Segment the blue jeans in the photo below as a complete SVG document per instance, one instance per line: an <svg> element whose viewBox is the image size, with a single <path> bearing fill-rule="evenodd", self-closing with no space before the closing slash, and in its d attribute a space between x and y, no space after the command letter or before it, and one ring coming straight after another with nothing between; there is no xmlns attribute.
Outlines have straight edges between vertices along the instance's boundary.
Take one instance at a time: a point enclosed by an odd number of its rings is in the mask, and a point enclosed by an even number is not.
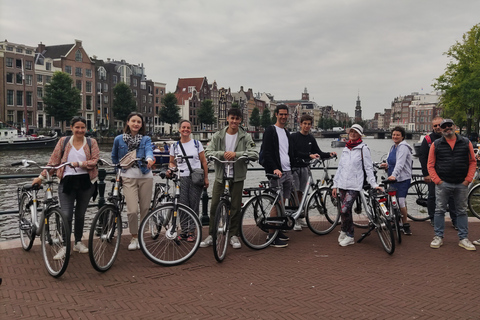
<svg viewBox="0 0 480 320"><path fill-rule="evenodd" d="M435 186L436 194L436 204L434 220L434 229L435 235L443 238L445 226L445 214L450 196L453 196L454 207L458 232L459 240L462 240L468 237L468 223L467 208L468 186L463 185L462 183L458 184L444 182Z"/></svg>

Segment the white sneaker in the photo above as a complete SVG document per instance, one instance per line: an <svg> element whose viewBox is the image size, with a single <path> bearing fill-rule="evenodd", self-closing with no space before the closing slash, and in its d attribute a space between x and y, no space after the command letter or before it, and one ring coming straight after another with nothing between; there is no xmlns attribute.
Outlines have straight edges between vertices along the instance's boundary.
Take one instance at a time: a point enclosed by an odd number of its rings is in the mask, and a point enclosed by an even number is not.
<svg viewBox="0 0 480 320"><path fill-rule="evenodd" d="M88 253L89 250L88 249L81 241L79 241L74 245L73 250L74 251L81 253Z"/></svg>
<svg viewBox="0 0 480 320"><path fill-rule="evenodd" d="M206 239L205 237L205 240L200 243L200 247L205 247L212 246L213 244L213 239L211 235L209 235L209 237L208 235Z"/></svg>
<svg viewBox="0 0 480 320"><path fill-rule="evenodd" d="M459 242L459 246L467 250L474 251L476 251L476 248L469 239L465 238Z"/></svg>
<svg viewBox="0 0 480 320"><path fill-rule="evenodd" d="M354 238L346 235L344 239L338 244L343 247L350 245L353 245L355 243Z"/></svg>
<svg viewBox="0 0 480 320"><path fill-rule="evenodd" d="M305 218L298 218L297 220L300 224L302 228L305 228L309 226L307 224Z"/></svg>
<svg viewBox="0 0 480 320"><path fill-rule="evenodd" d="M138 240L138 238L134 238L132 237L130 244L128 246L128 250L133 251L131 250L136 250L140 248Z"/></svg>
<svg viewBox="0 0 480 320"><path fill-rule="evenodd" d="M443 239L441 237L437 236L436 235L433 239L433 240L430 245L431 248L435 248L436 249L443 245Z"/></svg>
<svg viewBox="0 0 480 320"><path fill-rule="evenodd" d="M338 238L338 239L339 245L341 241L347 236L346 232L341 231L339 232L340 234Z"/></svg>
<svg viewBox="0 0 480 320"><path fill-rule="evenodd" d="M297 231L301 231L302 229L301 223L297 220L296 219L295 224L293 230Z"/></svg>
<svg viewBox="0 0 480 320"><path fill-rule="evenodd" d="M480 239L476 240L475 239L472 243L475 245L476 245L480 246Z"/></svg>
<svg viewBox="0 0 480 320"><path fill-rule="evenodd" d="M240 241L237 236L232 236L230 240L230 243L234 249L237 249L241 248L241 244Z"/></svg>
<svg viewBox="0 0 480 320"><path fill-rule="evenodd" d="M64 247L62 247L53 258L53 260L61 260L65 258L66 254L66 248Z"/></svg>

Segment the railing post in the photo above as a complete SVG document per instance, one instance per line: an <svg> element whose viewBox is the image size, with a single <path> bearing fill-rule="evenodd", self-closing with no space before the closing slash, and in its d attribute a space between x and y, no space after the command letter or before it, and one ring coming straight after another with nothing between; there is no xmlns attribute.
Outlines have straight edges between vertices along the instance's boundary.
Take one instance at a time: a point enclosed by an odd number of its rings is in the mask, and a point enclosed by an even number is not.
<svg viewBox="0 0 480 320"><path fill-rule="evenodd" d="M201 222L203 226L209 225L208 203L209 198L208 196L207 189L208 188L204 188L203 190L202 197L202 213Z"/></svg>
<svg viewBox="0 0 480 320"><path fill-rule="evenodd" d="M105 181L106 175L107 174L105 169L102 168L98 170L98 197L99 195L98 203L98 207L101 208L105 203L105 191L106 185Z"/></svg>

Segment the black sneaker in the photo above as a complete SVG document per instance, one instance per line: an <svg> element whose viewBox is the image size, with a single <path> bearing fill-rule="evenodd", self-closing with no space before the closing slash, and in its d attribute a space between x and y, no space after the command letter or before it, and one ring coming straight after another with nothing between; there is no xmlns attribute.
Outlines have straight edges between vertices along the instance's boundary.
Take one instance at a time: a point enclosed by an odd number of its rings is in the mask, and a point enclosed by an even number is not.
<svg viewBox="0 0 480 320"><path fill-rule="evenodd" d="M271 246L279 248L287 247L288 245L289 244L284 241L283 241L277 236L275 239L270 245Z"/></svg>
<svg viewBox="0 0 480 320"><path fill-rule="evenodd" d="M403 233L406 235L412 235L412 234L409 223L405 223L404 225L403 223Z"/></svg>
<svg viewBox="0 0 480 320"><path fill-rule="evenodd" d="M458 230L458 228L455 222L452 221L452 227L456 230Z"/></svg>
<svg viewBox="0 0 480 320"><path fill-rule="evenodd" d="M277 239L279 239L283 241L288 241L289 239L289 237L282 232L280 230L277 235Z"/></svg>

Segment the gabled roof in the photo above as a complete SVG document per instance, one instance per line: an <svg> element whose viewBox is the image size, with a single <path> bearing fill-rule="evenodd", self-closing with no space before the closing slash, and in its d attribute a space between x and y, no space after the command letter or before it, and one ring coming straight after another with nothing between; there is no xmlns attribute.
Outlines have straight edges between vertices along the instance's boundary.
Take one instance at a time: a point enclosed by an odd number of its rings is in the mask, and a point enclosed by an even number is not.
<svg viewBox="0 0 480 320"><path fill-rule="evenodd" d="M188 89L190 87L194 87L196 92L199 92L202 87L203 83L205 80L204 76L203 78L179 78L177 84L175 95L177 99L177 103L180 104L184 104L184 100L189 100L192 96L193 92L189 92Z"/></svg>
<svg viewBox="0 0 480 320"><path fill-rule="evenodd" d="M76 45L74 44L64 44L66 45L62 45L46 46L45 49L46 51L44 55L45 58L50 58L54 59L59 58L62 56L66 56L71 49Z"/></svg>

